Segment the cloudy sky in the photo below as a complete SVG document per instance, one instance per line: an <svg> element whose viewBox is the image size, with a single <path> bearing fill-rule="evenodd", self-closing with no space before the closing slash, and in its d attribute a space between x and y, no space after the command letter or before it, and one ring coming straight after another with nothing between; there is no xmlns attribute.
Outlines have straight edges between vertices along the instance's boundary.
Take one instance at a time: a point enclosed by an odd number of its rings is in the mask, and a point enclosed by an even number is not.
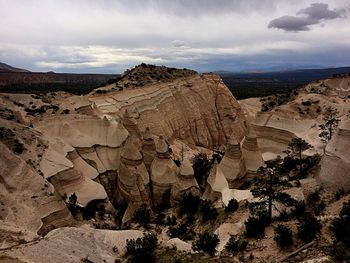
<svg viewBox="0 0 350 263"><path fill-rule="evenodd" d="M163 65L192 68L201 71L227 70L236 71L281 70L295 68L350 66L350 0L205 0L40 0L0 0L0 61L14 66L36 71L116 73L142 62Z"/></svg>

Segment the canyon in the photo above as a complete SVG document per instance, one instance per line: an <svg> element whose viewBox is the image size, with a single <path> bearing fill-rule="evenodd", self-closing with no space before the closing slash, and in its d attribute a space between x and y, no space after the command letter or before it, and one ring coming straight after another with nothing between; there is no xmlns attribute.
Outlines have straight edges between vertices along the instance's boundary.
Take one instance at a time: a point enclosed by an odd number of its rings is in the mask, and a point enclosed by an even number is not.
<svg viewBox="0 0 350 263"><path fill-rule="evenodd" d="M1 235L0 262L51 262L78 262L86 256L90 262L112 262L123 255L126 239L142 237L142 228L133 229L133 215L142 205L151 208L175 206L184 194L188 194L212 201L218 207L227 206L232 197L241 203L255 200L249 189L241 189L246 181L257 176L257 169L278 156L286 156L285 151L293 138L302 138L313 147L303 152L303 156L319 155L320 161L297 186L287 189L294 198L302 200L320 185L330 193L342 189L347 193L350 189L350 162L348 148L350 144L350 76L341 76L313 82L298 90L297 94L288 101L267 111L262 111L262 99L252 98L237 101L219 76L211 73L199 74L193 70L168 68L142 64L125 72L119 80L80 96L62 92L42 94L0 94L0 228ZM123 229L114 230L94 228L91 221L77 219L68 208L66 199L75 193L79 207L86 208L93 204L102 204L106 213L102 221L109 223L121 204L125 205L120 224ZM209 157L219 153L222 159L213 163L203 192L192 165L193 157L199 153L206 153ZM319 131L327 106L337 110L340 124L330 141L326 144L320 140ZM245 211L240 217L230 219L229 230L222 231L222 225L215 228L221 236L220 247L224 247L230 233L239 232L248 215ZM286 252L274 250L270 255L261 249L258 255L269 261L273 257L282 257ZM187 243L167 237L162 240L165 247L171 240L178 247L191 247ZM332 206L332 217L340 210L340 201Z"/></svg>

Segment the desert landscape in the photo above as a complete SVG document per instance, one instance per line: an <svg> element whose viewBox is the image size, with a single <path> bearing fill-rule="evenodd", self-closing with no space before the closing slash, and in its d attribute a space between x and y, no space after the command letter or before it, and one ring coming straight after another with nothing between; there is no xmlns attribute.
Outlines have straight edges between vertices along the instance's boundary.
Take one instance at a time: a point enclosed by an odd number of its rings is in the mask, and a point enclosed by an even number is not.
<svg viewBox="0 0 350 263"><path fill-rule="evenodd" d="M2 239L0 257L3 262L111 262L130 260L127 251L130 240L155 235L157 244L154 254L158 263L173 259L177 262L213 262L218 259L222 262L243 261L281 261L291 253L306 244L312 244L301 252L284 260L288 262L327 260L335 243L331 228L348 200L350 162L347 148L350 140L350 76L343 75L311 83L291 93L288 101L275 103L280 97L253 98L237 101L218 75L212 74L200 74L191 70L169 68L142 64L124 72L120 81L97 89L86 95L74 95L64 92L38 94L1 93L1 233ZM213 251L196 247L202 232L218 240ZM326 124L330 109L334 112L335 125L331 135L323 137L321 125ZM276 239L276 229L282 226L291 232L289 244L285 245ZM268 183L270 172L280 180L271 184L271 193L258 183ZM320 225L314 232L306 233L310 227L302 224ZM271 219L268 214L268 200L272 196Z"/></svg>
<svg viewBox="0 0 350 263"><path fill-rule="evenodd" d="M350 263L350 104L350 7L348 0L300 1L275 0L165 1L152 0L40 1L0 0L0 263L212 263L216 262L289 263Z"/></svg>

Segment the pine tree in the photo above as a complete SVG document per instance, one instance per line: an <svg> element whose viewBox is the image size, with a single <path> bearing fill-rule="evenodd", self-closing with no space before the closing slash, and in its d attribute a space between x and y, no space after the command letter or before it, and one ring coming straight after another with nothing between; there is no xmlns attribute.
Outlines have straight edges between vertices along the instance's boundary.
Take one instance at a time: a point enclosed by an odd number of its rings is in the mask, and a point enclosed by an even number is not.
<svg viewBox="0 0 350 263"><path fill-rule="evenodd" d="M321 138L321 141L327 143L332 137L339 124L340 120L339 118L338 120L338 114L339 114L338 110L330 106L326 108L326 109L323 120L323 124L319 125L320 131L319 137Z"/></svg>
<svg viewBox="0 0 350 263"><path fill-rule="evenodd" d="M288 206L295 205L295 200L293 199L286 193L281 192L283 186L289 185L288 180L282 178L280 171L282 163L282 160L279 156L276 160L268 161L266 167L260 167L257 171L259 175L258 176L254 184L252 191L253 196L259 198L261 202L254 203L256 209L261 211L265 209L267 203L268 220L271 221L272 217L272 213L273 203L276 201Z"/></svg>
<svg viewBox="0 0 350 263"><path fill-rule="evenodd" d="M293 138L291 142L289 143L287 151L284 152L290 157L294 159L294 158L298 158L299 168L299 177L303 176L302 175L302 163L303 159L302 156L302 152L313 147L307 142L301 138L297 137L299 138Z"/></svg>

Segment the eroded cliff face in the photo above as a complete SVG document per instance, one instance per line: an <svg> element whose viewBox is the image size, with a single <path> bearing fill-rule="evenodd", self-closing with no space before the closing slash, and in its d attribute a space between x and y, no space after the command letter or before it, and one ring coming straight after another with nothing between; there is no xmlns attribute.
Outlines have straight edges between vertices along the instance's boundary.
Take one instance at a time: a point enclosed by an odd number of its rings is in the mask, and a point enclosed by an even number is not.
<svg viewBox="0 0 350 263"><path fill-rule="evenodd" d="M119 119L123 118L124 113L128 110L128 115L133 115L137 123L139 130L144 131L148 126L152 133L158 135L162 135L167 141L176 138L186 141L190 145L202 146L209 149L226 143L228 138L233 134L240 141L245 134L246 128L245 118L239 104L234 98L222 81L218 76L211 74L200 75L196 74L188 77L181 78L166 82L157 82L151 85L114 92L111 87L106 90L107 94L99 95L95 93L90 95L89 98L96 113L100 115L107 115L112 118Z"/></svg>
<svg viewBox="0 0 350 263"><path fill-rule="evenodd" d="M350 143L350 120L346 119L340 126L337 132L326 146L324 155L320 163L319 180L326 188L334 190L341 189L341 188L348 192L350 189L350 153L349 149Z"/></svg>
<svg viewBox="0 0 350 263"><path fill-rule="evenodd" d="M305 153L310 154L316 153L323 154L324 145L319 138L319 125L322 123L325 110L329 106L337 110L341 119L346 119L350 109L350 99L349 101L350 90L349 77L341 77L333 78L311 83L299 91L298 95L294 99L287 103L276 107L272 110L263 112L260 111L261 105L258 98L247 99L240 102L244 110L251 127L255 132L257 137L258 145L263 155L264 160L268 160L274 158L278 155L283 154L292 138L299 137L304 139L311 144L314 148Z"/></svg>
<svg viewBox="0 0 350 263"><path fill-rule="evenodd" d="M176 140L193 149L199 146L212 149L226 144L229 138L239 142L243 139L247 130L246 120L240 106L219 77L212 74L199 75L192 71L186 71L159 69L162 75L164 70L171 75L160 80L146 77L155 70L158 75L159 68L149 69L145 74L141 66L132 71L128 72L120 82L99 89L86 96L75 96L62 93L43 96L31 95L10 95L2 96L2 105L10 109L8 114L16 115L9 122L16 121L34 133L42 142L43 148L39 159L35 150L23 154L19 157L22 163L36 157L35 164L30 167L34 174L50 186L57 199L57 205L51 207L49 212L43 214L37 213L38 224L33 231L41 235L56 227L70 224L69 214L61 197L75 193L81 206L86 206L93 200L108 200L114 204L125 202L129 204L122 222L127 222L132 216L134 211L142 204L154 206L175 201L187 191L196 194L201 194L187 158L179 168L174 162L174 154L171 149L172 143ZM149 79L142 83L132 76L143 73L142 79ZM15 174L19 179L24 173L20 171ZM32 204L36 210L38 204Z"/></svg>

